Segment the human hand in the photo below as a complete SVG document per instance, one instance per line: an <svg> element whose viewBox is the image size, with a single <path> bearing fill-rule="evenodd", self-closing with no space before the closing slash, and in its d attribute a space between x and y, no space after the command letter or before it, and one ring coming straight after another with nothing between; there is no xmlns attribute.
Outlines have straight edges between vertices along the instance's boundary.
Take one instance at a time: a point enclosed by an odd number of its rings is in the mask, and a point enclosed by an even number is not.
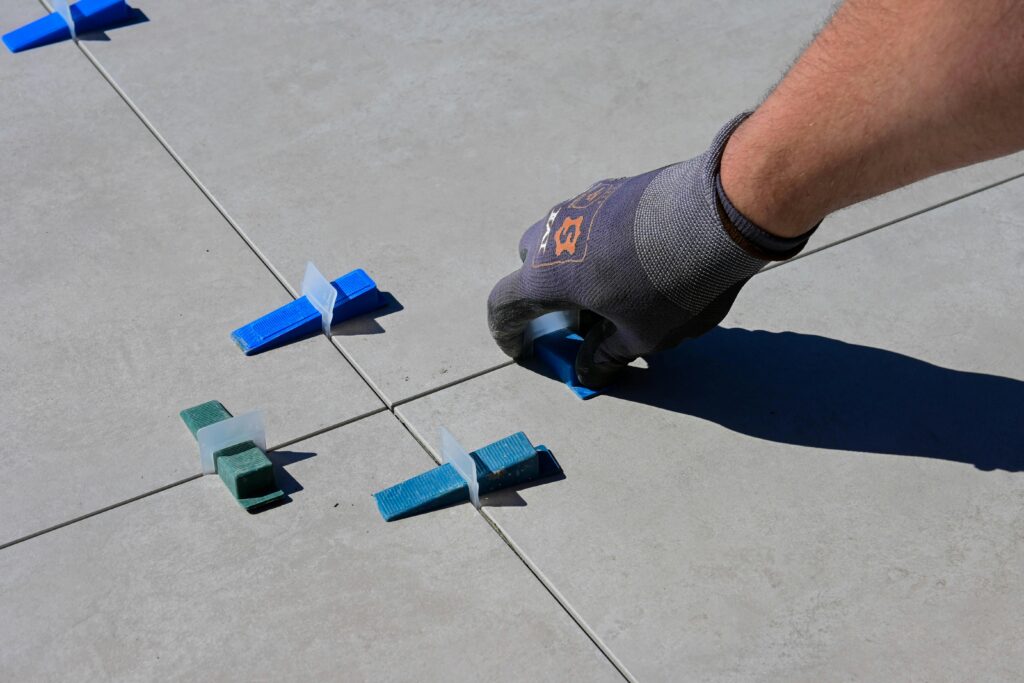
<svg viewBox="0 0 1024 683"><path fill-rule="evenodd" d="M523 353L523 333L532 318L557 310L592 311L599 319L588 331L575 363L579 382L594 388L607 384L619 370L640 355L662 350L713 329L727 313L742 286L770 260L782 260L799 252L807 238L780 239L746 224L762 234L744 235L726 215L716 190L721 154L728 137L745 117L737 117L718 134L709 150L693 159L634 177L603 180L573 198L555 205L545 218L528 229L520 241L521 268L497 282L488 299L488 320L492 336L505 353L514 358Z"/></svg>

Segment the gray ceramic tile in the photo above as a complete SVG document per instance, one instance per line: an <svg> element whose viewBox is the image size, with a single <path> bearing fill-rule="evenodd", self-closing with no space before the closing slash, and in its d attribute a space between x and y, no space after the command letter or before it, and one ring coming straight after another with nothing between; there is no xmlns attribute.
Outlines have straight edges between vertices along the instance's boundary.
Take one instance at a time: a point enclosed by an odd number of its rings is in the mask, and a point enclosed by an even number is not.
<svg viewBox="0 0 1024 683"><path fill-rule="evenodd" d="M566 479L492 497L484 508L640 680L768 680L1014 680L1024 663L1020 614L1024 611L1024 355L1024 307L1019 293L1024 270L1024 181L1017 181L755 277L721 328L636 370L611 394L582 403L557 382L512 366L399 407L399 413L432 444L438 424L447 425L470 449L520 429L551 448L565 469Z"/></svg>
<svg viewBox="0 0 1024 683"><path fill-rule="evenodd" d="M515 252L520 233L555 203L599 178L642 172L701 152L722 122L759 101L825 17L833 2L715 3L551 3L518 1L478 6L436 2L410 10L406 3L311 3L292 0L245 6L186 0L146 5L151 22L112 33L110 43L90 43L90 49L295 287L309 256L332 274L363 265L403 304L405 310L347 327L341 342L390 399L396 401L503 362L486 329L484 303L492 283L519 264ZM1024 170L1024 159L1017 157L938 178L834 217L815 239L822 245Z"/></svg>
<svg viewBox="0 0 1024 683"><path fill-rule="evenodd" d="M0 551L1 672L6 680L76 679L81 680L334 680L357 681L486 680L607 681L622 680L605 658L480 516L465 505L397 524L382 521L369 493L430 466L431 461L390 414L380 414L297 444L272 458L285 469L292 502L253 516L239 509L216 477L205 477Z"/></svg>
<svg viewBox="0 0 1024 683"><path fill-rule="evenodd" d="M290 299L285 291L73 45L65 44L16 55L1 54L5 95L0 100L0 146L5 156L0 168L0 313L5 339L0 351L0 423L4 444L0 449L0 477L5 482L0 504L0 544L178 480L199 470L195 443L176 415L180 409L217 397L236 413L261 407L267 412L269 441L279 444L382 406L334 348L321 338L248 359L231 342L229 331ZM39 15L39 6L28 2L0 9L0 26L13 26Z"/></svg>

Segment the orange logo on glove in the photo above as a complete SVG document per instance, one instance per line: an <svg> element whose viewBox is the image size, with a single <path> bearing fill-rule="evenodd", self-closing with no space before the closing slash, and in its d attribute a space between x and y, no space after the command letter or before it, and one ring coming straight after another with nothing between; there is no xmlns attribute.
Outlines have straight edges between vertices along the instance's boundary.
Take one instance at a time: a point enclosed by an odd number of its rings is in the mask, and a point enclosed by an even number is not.
<svg viewBox="0 0 1024 683"><path fill-rule="evenodd" d="M566 217L554 234L555 240L555 257L559 256L563 253L575 254L577 244L581 231L583 216L573 218Z"/></svg>
<svg viewBox="0 0 1024 683"><path fill-rule="evenodd" d="M582 263L587 257L590 237L595 228L600 229L598 217L607 200L625 183L626 179L613 179L596 183L581 194L569 201L558 205L550 211L539 243L533 251L531 268L547 268ZM554 248L550 248L553 237ZM556 229L556 221L561 221Z"/></svg>

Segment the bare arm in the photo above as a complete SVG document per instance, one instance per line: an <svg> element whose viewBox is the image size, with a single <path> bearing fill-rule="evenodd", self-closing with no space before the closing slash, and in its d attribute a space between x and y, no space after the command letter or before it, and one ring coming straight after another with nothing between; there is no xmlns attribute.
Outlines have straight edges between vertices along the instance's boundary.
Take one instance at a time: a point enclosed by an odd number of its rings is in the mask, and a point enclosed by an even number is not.
<svg viewBox="0 0 1024 683"><path fill-rule="evenodd" d="M724 152L721 168L722 185L735 206L755 223L775 234L792 237L806 231L833 211L938 173L1024 149L1024 3L1014 0L847 0L756 112L733 135Z"/></svg>

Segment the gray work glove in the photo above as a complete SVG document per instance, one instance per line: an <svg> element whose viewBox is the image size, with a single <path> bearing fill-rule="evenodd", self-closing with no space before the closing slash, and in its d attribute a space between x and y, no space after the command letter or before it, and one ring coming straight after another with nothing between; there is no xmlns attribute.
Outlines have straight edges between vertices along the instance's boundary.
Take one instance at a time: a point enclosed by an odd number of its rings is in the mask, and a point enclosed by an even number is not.
<svg viewBox="0 0 1024 683"><path fill-rule="evenodd" d="M488 298L489 331L504 352L515 359L523 352L523 332L532 318L557 310L590 311L599 321L588 329L576 362L578 380L593 389L607 384L621 368L639 356L671 347L714 328L729 310L740 288L769 261L786 259L801 251L808 235L788 240L765 233L740 215L725 198L717 175L722 151L730 135L746 115L731 120L715 137L709 151L692 159L635 177L599 181L578 196L554 206L547 216L527 230L519 244L522 267L499 281Z"/></svg>

